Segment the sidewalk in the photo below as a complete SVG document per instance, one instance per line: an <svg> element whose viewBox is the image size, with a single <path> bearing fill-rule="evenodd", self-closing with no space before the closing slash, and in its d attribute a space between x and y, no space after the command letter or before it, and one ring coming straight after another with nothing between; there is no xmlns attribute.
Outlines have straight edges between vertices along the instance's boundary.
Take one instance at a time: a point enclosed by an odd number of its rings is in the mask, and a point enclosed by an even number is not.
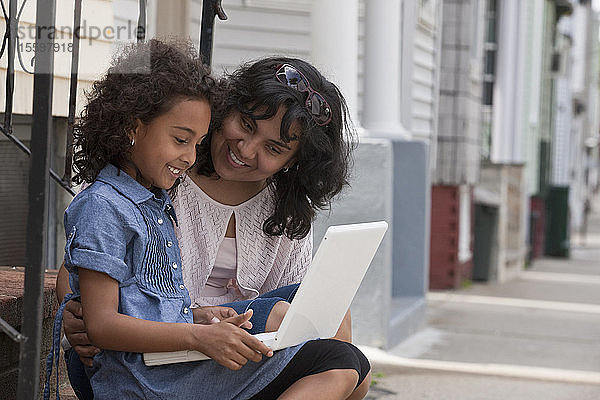
<svg viewBox="0 0 600 400"><path fill-rule="evenodd" d="M503 283L477 284L465 289L449 292L431 292L428 296L428 312L426 325L417 333L398 346L386 352L377 349L361 347L372 362L375 382L366 398L371 400L412 399L475 400L591 400L600 399L600 202L596 203L589 220L588 232L584 247L578 237L572 238L571 259L539 259L516 279Z"/></svg>

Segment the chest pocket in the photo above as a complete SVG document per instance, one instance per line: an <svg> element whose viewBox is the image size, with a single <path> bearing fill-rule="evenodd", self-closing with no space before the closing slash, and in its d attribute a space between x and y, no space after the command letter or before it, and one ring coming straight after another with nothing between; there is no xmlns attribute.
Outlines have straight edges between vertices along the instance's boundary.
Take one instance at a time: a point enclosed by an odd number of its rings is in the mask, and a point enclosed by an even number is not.
<svg viewBox="0 0 600 400"><path fill-rule="evenodd" d="M144 251L141 274L142 282L146 289L170 297L180 297L180 291L176 289L176 281L181 280L181 267L179 252L172 227L171 222L166 215L162 216L154 216L152 210L142 210L142 214L145 220L147 228L148 239L146 247Z"/></svg>

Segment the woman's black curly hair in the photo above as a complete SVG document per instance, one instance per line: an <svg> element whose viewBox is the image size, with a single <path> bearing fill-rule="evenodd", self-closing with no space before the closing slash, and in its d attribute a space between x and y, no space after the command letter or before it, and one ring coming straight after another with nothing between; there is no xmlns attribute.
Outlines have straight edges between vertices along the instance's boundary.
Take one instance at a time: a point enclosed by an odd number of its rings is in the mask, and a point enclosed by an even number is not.
<svg viewBox="0 0 600 400"><path fill-rule="evenodd" d="M281 125L281 139L286 143L297 139L299 143L293 166L287 172L281 171L270 178L275 187L274 212L263 224L263 230L267 235L276 236L284 234L291 239L303 238L309 233L317 210L328 208L332 200L348 183L355 132L352 126L345 100L337 87L326 79L312 65L299 59L280 57L271 57L244 65L222 79L219 83L218 95L213 106L211 124L208 134L198 148L196 167L199 174L212 177L215 173L210 153L211 139L214 132L222 129L224 120L236 111L255 120L269 119L277 113L281 106L285 109ZM330 106L332 117L330 122L324 126L317 125L305 106L307 94L299 91L278 81L274 75L281 64L291 64L309 80L311 87L322 95ZM290 128L295 121L301 129L297 138L290 136Z"/></svg>
<svg viewBox="0 0 600 400"><path fill-rule="evenodd" d="M153 39L146 43L140 43L127 46L114 59L111 66L103 77L94 83L92 89L87 95L87 101L80 118L74 127L74 164L75 174L72 180L77 184L84 182L93 182L102 168L110 163L122 169L130 159L131 141L129 134L136 129L138 121L147 124L157 117L168 111L180 100L205 100L212 104L217 82L210 76L210 71L201 61L197 51L189 41L177 41L169 42Z"/></svg>

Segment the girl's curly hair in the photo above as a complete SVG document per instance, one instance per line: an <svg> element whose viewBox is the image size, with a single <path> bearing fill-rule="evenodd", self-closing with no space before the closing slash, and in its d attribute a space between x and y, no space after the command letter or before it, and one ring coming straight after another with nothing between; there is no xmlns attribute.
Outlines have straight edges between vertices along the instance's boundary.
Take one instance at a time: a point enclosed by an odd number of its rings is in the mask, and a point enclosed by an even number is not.
<svg viewBox="0 0 600 400"><path fill-rule="evenodd" d="M239 112L255 120L262 120L272 118L282 106L285 110L281 125L281 141L299 140L299 144L293 167L286 172L280 171L269 179L275 188L274 213L263 223L263 230L267 235L276 236L284 234L291 239L303 238L309 233L317 210L330 207L332 200L348 183L352 160L351 154L355 144L355 131L351 123L346 102L338 88L330 82L312 65L299 59L282 57L271 57L244 65L222 79L219 84L216 100L213 104L211 124L208 134L198 148L196 166L198 174L212 176L216 173L210 154L212 134L222 128L224 120L233 113ZM274 75L281 64L290 64L303 74L309 81L312 88L321 94L330 106L332 115L331 121L325 126L317 125L305 105L307 94L279 82ZM290 128L295 121L300 127L299 137L290 137Z"/></svg>
<svg viewBox="0 0 600 400"><path fill-rule="evenodd" d="M205 100L212 104L217 82L210 76L210 70L201 61L197 51L189 41L166 42L154 39L146 43L140 43L127 46L114 59L106 74L93 84L91 91L87 95L87 102L78 121L74 126L74 165L75 173L72 180L77 184L84 182L93 182L102 168L111 163L121 168L130 160L131 143L128 135L136 128L138 120L145 124L149 123L155 118L168 111L180 100Z"/></svg>

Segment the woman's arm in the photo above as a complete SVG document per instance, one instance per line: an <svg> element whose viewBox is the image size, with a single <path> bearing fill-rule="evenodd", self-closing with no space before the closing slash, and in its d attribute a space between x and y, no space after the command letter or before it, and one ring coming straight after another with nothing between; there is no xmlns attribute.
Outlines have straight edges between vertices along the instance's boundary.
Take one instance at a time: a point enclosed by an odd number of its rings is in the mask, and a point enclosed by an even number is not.
<svg viewBox="0 0 600 400"><path fill-rule="evenodd" d="M270 357L273 353L268 347L239 327L251 318L252 312L228 318L218 323L207 325L157 322L144 320L118 313L119 290L117 281L101 272L79 268L79 276L84 320L88 329L88 335L92 343L100 348L121 351L140 352L151 352L189 350L197 350L212 358L220 364L234 370L241 368L249 359L256 362L261 361L261 354Z"/></svg>
<svg viewBox="0 0 600 400"><path fill-rule="evenodd" d="M71 346L76 352L84 365L91 367L93 364L93 357L101 350L92 345L87 335L87 331L83 319L81 303L76 301L70 300L67 304L63 313L63 327L66 338ZM56 291L57 299L60 305L66 294L71 292L69 285L68 272L63 263L60 267L56 282Z"/></svg>
<svg viewBox="0 0 600 400"><path fill-rule="evenodd" d="M68 272L65 267L64 261L59 270L56 280L56 294L58 303L61 304L66 294L71 292L69 285L69 276Z"/></svg>

